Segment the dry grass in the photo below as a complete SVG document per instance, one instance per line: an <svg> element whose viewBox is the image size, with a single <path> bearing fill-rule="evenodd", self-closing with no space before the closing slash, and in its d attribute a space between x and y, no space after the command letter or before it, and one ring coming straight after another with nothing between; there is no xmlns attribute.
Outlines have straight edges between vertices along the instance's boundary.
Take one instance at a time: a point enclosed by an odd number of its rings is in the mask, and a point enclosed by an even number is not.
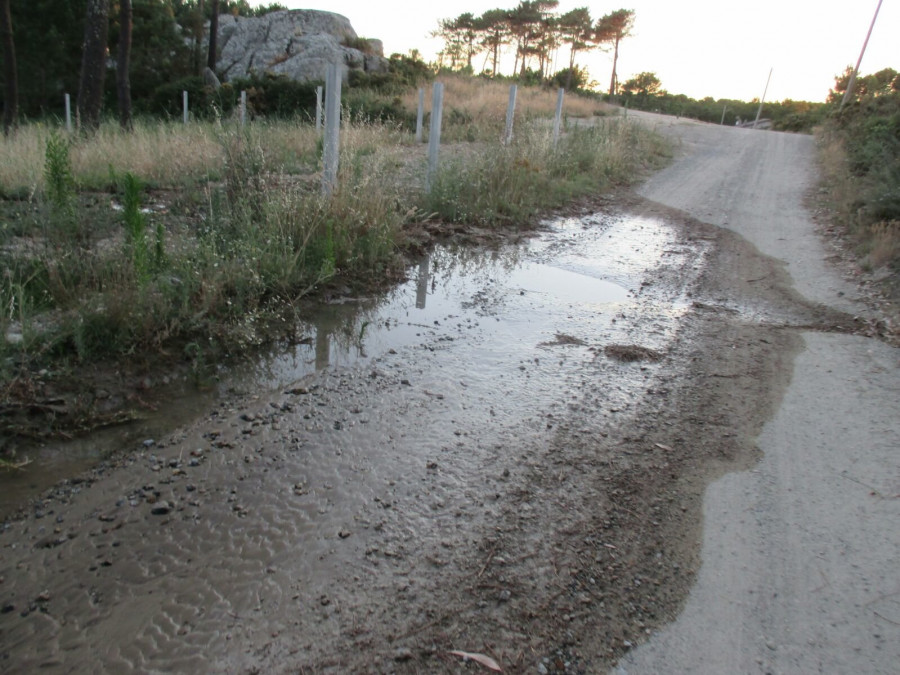
<svg viewBox="0 0 900 675"><path fill-rule="evenodd" d="M864 246L867 252L862 262L864 268L875 270L879 269L900 259L900 221L883 221L864 228L864 232L861 237L864 241Z"/></svg>
<svg viewBox="0 0 900 675"><path fill-rule="evenodd" d="M141 177L142 181L154 187L177 188L211 178L221 178L226 154L223 147L239 130L235 123L166 123L153 121L137 123L133 132L125 133L114 123L103 124L96 135L89 137L74 135L71 139L70 155L73 170L79 185L95 189L108 183L111 169L120 174L128 172ZM43 124L22 126L13 137L2 140L4 156L10 159L0 164L0 193L39 195L44 189L43 171L47 140L56 129ZM299 164L310 163L314 166L318 139L314 128L289 122L263 123L253 124L243 132L250 141L258 145L267 169L273 171L294 171Z"/></svg>
<svg viewBox="0 0 900 675"><path fill-rule="evenodd" d="M222 145L238 130L233 119L218 123L162 123L155 121L139 121L132 133L125 133L114 123L104 124L96 135L89 138L73 135L70 153L73 170L79 184L90 189L108 184L111 167L118 174L130 172L149 185L162 188L174 188L221 176L226 155ZM441 79L445 85L445 140L493 141L504 128L510 84L475 78L447 76ZM43 193L43 172L47 139L57 128L44 124L22 126L14 136L0 140L5 161L0 166L0 193L33 195ZM318 138L312 126L286 122L254 122L247 132L258 146L267 170L294 172L315 169ZM342 145L357 155L408 145L411 139L397 128L353 122L342 127ZM556 91L520 87L517 99L517 121L553 116L556 104ZM566 116L590 118L603 113L608 106L600 102L568 94L564 109ZM402 99L404 106L414 113L418 103L416 90L410 90Z"/></svg>
<svg viewBox="0 0 900 675"><path fill-rule="evenodd" d="M472 120L474 124L495 126L504 124L509 98L510 83L459 76L446 75L439 78L445 88L444 100L447 110L455 110ZM554 90L519 87L517 94L516 108L518 117L552 117L555 113L558 93ZM604 103L568 93L565 100L564 113L570 117L592 117L599 114L605 114L609 107ZM417 110L418 96L417 91L409 91L402 99L404 107L413 113ZM430 93L426 91L426 110L430 109Z"/></svg>
<svg viewBox="0 0 900 675"><path fill-rule="evenodd" d="M890 220L872 223L867 221L865 215L866 202L862 195L864 187L852 174L844 140L835 133L820 129L817 133L819 144L818 159L822 177L821 198L832 215L832 219L850 236L855 245L859 264L864 270L873 271L897 263L900 259L900 221Z"/></svg>
<svg viewBox="0 0 900 675"><path fill-rule="evenodd" d="M847 179L850 174L846 149L842 140L833 134L824 132L820 130L818 134L819 146L819 153L818 158L822 176L823 186L821 193L829 208L837 214L839 219L852 229L858 225L859 219L859 187L852 181Z"/></svg>

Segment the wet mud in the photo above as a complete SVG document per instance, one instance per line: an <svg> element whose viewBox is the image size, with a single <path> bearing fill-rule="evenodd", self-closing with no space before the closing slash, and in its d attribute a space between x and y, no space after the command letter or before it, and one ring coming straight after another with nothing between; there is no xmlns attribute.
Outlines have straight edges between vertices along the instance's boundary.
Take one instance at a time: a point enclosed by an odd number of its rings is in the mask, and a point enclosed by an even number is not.
<svg viewBox="0 0 900 675"><path fill-rule="evenodd" d="M489 655L508 672L601 672L651 630L675 616L698 565L701 490L716 475L754 462L754 438L784 389L798 342L796 328L853 331L853 320L804 301L791 290L784 269L736 235L626 194L613 207L557 217L533 238L488 249L441 245L410 269L408 281L381 298L340 298L298 331L302 340L229 377L218 398L198 419L153 440L132 438L115 458L74 480L66 480L9 513L0 530L0 670L64 672L468 672L480 669L451 651Z"/></svg>

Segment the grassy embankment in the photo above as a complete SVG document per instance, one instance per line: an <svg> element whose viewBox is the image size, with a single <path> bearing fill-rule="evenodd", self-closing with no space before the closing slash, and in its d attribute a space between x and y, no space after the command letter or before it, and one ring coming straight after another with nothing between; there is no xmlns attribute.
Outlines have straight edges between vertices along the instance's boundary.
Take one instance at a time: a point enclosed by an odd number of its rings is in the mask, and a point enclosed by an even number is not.
<svg viewBox="0 0 900 675"><path fill-rule="evenodd" d="M298 121L256 121L243 130L234 122L184 124L141 122L131 134L107 124L94 136L69 138L45 125L29 124L2 142L4 162L0 164L0 264L0 405L8 410L37 391L36 377L62 378L77 365L164 353L190 360L207 360L276 338L275 327L297 316L298 301L334 279L353 284L382 283L402 272L407 230L427 219L513 228L530 226L540 211L635 178L645 167L659 163L667 151L661 140L635 124L602 116L601 103L569 97L566 116L593 117L595 126L567 129L555 149L550 139L555 94L538 90L520 90L514 142L500 146L509 87L484 81L449 78L446 83L442 164L431 195L423 193L425 153L407 130L388 123L370 123L351 109L342 128L339 187L332 199L321 197L319 179L321 142L312 126ZM400 102L414 114L417 94L412 89Z"/></svg>
<svg viewBox="0 0 900 675"><path fill-rule="evenodd" d="M843 110L833 112L817 132L825 187L823 192L836 222L843 228L854 244L861 269L870 272L879 272L891 286L888 290L895 300L900 299L900 281L897 273L900 268L900 90L888 94L864 97L861 101L849 103Z"/></svg>

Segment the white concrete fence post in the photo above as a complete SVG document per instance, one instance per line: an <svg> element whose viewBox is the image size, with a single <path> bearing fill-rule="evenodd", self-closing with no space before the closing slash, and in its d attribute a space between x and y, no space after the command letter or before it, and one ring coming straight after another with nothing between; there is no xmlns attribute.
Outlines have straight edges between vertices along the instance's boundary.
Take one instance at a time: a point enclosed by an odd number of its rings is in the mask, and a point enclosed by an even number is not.
<svg viewBox="0 0 900 675"><path fill-rule="evenodd" d="M183 124L187 125L189 120L188 94L187 90L183 90L182 94L183 112Z"/></svg>
<svg viewBox="0 0 900 675"><path fill-rule="evenodd" d="M425 189L426 193L430 193L438 170L438 158L440 143L444 86L442 83L435 83L433 89L431 117L430 126L428 156L428 167L426 175L426 182Z"/></svg>
<svg viewBox="0 0 900 675"><path fill-rule="evenodd" d="M557 145L560 133L560 129L562 114L565 91L565 88L559 88L553 130L553 147L555 148Z"/></svg>
<svg viewBox="0 0 900 675"><path fill-rule="evenodd" d="M71 134L73 129L72 120L71 99L70 94L66 93L64 98L65 102L65 120L66 128L67 132Z"/></svg>
<svg viewBox="0 0 900 675"><path fill-rule="evenodd" d="M337 181L339 157L339 138L341 107L341 93L342 77L338 64L329 64L327 69L325 89L325 134L323 146L323 168L322 189L324 195L329 196L333 193L337 186Z"/></svg>
<svg viewBox="0 0 900 675"><path fill-rule="evenodd" d="M510 87L508 108L507 110L505 131L503 139L504 144L508 144L511 142L513 135L513 127L515 111L517 91L517 85L514 84Z"/></svg>
<svg viewBox="0 0 900 675"><path fill-rule="evenodd" d="M321 133L322 129L322 120L324 112L323 109L323 86L316 86L316 112L315 125L317 134Z"/></svg>

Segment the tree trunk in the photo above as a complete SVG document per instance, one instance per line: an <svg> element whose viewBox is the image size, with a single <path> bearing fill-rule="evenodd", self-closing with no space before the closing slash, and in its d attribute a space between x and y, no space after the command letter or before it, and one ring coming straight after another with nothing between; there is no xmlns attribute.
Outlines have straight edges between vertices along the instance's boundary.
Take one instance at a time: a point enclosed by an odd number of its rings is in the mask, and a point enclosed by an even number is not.
<svg viewBox="0 0 900 675"><path fill-rule="evenodd" d="M88 131L93 131L99 127L106 70L109 4L108 0L87 0L82 65L77 107L80 125Z"/></svg>
<svg viewBox="0 0 900 675"><path fill-rule="evenodd" d="M18 103L18 89L16 60L10 8L10 0L0 0L0 34L2 34L4 63L4 73L5 81L3 122L4 134L8 135L16 124Z"/></svg>
<svg viewBox="0 0 900 675"><path fill-rule="evenodd" d="M211 6L212 14L210 23L209 36L209 47L207 63L208 67L214 72L216 72L217 52L218 14L219 16L219 0L211 0Z"/></svg>
<svg viewBox="0 0 900 675"><path fill-rule="evenodd" d="M567 73L566 80L565 88L567 91L571 91L571 86L575 62L576 52L576 48L573 43L571 50L569 68Z"/></svg>
<svg viewBox="0 0 900 675"><path fill-rule="evenodd" d="M193 64L195 72L199 74L203 71L202 61L202 41L203 37L205 20L204 5L204 0L198 0L198 18L194 33L194 43Z"/></svg>
<svg viewBox="0 0 900 675"><path fill-rule="evenodd" d="M618 35L615 40L614 55L612 72L609 93L610 102L612 101L616 94L617 86L617 75L616 71L617 63L619 40Z"/></svg>
<svg viewBox="0 0 900 675"><path fill-rule="evenodd" d="M132 0L120 0L120 29L118 51L116 79L120 124L124 130L132 129L131 108L132 108L129 71L132 39Z"/></svg>

